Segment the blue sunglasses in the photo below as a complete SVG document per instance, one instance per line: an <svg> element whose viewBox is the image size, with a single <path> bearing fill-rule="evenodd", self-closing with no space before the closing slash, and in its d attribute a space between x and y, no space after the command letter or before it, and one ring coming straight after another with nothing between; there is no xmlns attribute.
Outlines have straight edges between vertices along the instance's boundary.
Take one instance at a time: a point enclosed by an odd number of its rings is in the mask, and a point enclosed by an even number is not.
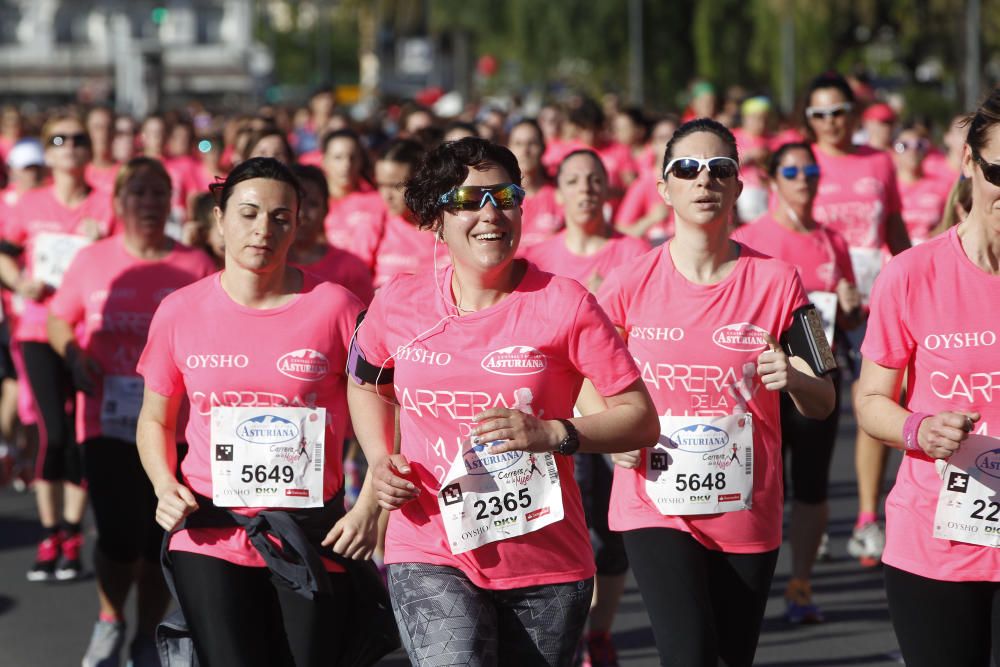
<svg viewBox="0 0 1000 667"><path fill-rule="evenodd" d="M786 166L779 169L779 172L782 177L788 180L792 180L798 177L800 169L807 180L817 179L820 175L820 167L814 163L803 167L793 166Z"/></svg>

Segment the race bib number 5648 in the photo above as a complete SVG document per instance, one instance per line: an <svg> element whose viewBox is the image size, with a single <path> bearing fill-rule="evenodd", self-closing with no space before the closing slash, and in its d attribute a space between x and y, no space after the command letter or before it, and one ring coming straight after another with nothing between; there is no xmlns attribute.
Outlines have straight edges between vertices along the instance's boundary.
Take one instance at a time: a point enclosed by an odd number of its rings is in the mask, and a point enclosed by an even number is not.
<svg viewBox="0 0 1000 667"><path fill-rule="evenodd" d="M687 416L660 416L661 436L656 446L645 450L645 491L661 514L673 516L721 513L749 509L751 505L753 470L752 416L748 413L717 417Z"/></svg>

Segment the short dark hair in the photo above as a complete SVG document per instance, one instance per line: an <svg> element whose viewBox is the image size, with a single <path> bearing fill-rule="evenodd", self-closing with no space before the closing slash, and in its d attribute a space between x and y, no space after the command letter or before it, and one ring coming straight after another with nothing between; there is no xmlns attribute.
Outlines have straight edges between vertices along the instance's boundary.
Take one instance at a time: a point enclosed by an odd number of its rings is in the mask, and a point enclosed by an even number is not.
<svg viewBox="0 0 1000 667"><path fill-rule="evenodd" d="M814 92L821 89L832 88L841 92L847 102L853 103L856 101L854 93L848 82L843 76L836 72L831 71L821 74L813 79L810 83L807 88L805 99L806 107L810 104L811 98Z"/></svg>
<svg viewBox="0 0 1000 667"><path fill-rule="evenodd" d="M471 168L481 171L496 166L506 171L513 183L521 185L521 172L515 157L507 148L477 137L467 137L457 141L445 142L425 155L406 183L405 199L407 207L414 215L420 228L433 230L439 224L443 207L439 200L442 195L464 182Z"/></svg>
<svg viewBox="0 0 1000 667"><path fill-rule="evenodd" d="M326 152L331 142L340 138L344 138L353 141L364 153L364 148L360 136L354 130L347 128L342 128L337 130L331 131L325 134L322 139L322 153Z"/></svg>
<svg viewBox="0 0 1000 667"><path fill-rule="evenodd" d="M319 167L312 165L296 164L292 166L292 172L298 180L301 186L308 182L319 189L325 202L329 199L329 189L325 174Z"/></svg>
<svg viewBox="0 0 1000 667"><path fill-rule="evenodd" d="M780 162L785 154L793 150L804 150L809 154L813 162L816 163L816 159L815 154L809 144L804 142L788 142L782 144L772 152L768 161L767 172L772 178L776 176Z"/></svg>
<svg viewBox="0 0 1000 667"><path fill-rule="evenodd" d="M544 133L535 118L523 118L512 125L508 134L508 145L509 143L510 137L515 129L520 126L527 126L532 128L536 133L541 144L543 154L546 148L546 142Z"/></svg>
<svg viewBox="0 0 1000 667"><path fill-rule="evenodd" d="M666 146L662 163L664 168L673 157L673 149L677 142L689 135L701 132L713 133L724 142L730 150L730 157L739 162L737 144L734 136L730 130L720 123L710 118L698 118L682 124L677 128Z"/></svg>
<svg viewBox="0 0 1000 667"><path fill-rule="evenodd" d="M422 144L412 139L394 139L385 146L378 157L378 161L383 161L394 162L409 165L413 170L419 164L426 151Z"/></svg>
<svg viewBox="0 0 1000 667"><path fill-rule="evenodd" d="M290 160L294 162L295 158L295 154L285 134L276 127L272 127L254 133L248 143L245 152L246 154L250 154L263 139L273 136L278 137L283 150L288 155Z"/></svg>
<svg viewBox="0 0 1000 667"><path fill-rule="evenodd" d="M289 167L275 158L264 157L248 158L234 167L229 173L224 181L211 184L209 189L215 197L216 203L224 213L227 203L236 185L244 181L260 178L284 182L291 186L295 192L297 204L301 204L302 193L300 183Z"/></svg>
<svg viewBox="0 0 1000 667"><path fill-rule="evenodd" d="M590 157L596 162L604 176L606 183L608 180L608 172L601 158L593 149L581 148L572 151L561 160L558 166L555 178L558 183L565 164L572 158L583 155Z"/></svg>
<svg viewBox="0 0 1000 667"><path fill-rule="evenodd" d="M587 97L582 99L578 104L570 108L567 115L568 122L579 127L589 129L598 130L604 126L605 120L605 115L599 104L591 98Z"/></svg>

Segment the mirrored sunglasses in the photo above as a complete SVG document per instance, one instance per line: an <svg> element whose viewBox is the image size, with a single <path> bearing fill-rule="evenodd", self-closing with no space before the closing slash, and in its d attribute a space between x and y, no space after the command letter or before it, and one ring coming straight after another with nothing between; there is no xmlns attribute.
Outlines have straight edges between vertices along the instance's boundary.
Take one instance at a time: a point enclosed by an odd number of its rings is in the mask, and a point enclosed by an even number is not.
<svg viewBox="0 0 1000 667"><path fill-rule="evenodd" d="M509 210L521 205L525 196L525 191L518 185L511 183L505 183L489 186L458 186L440 196L438 202L449 209L463 211L478 210L484 207L489 200L496 209Z"/></svg>

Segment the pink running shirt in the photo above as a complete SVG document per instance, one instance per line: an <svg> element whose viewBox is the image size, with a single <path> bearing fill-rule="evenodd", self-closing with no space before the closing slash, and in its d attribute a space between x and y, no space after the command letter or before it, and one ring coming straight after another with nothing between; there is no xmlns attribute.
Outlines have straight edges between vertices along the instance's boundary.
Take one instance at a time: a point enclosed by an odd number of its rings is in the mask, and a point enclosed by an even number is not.
<svg viewBox="0 0 1000 667"><path fill-rule="evenodd" d="M555 189L550 183L542 186L535 195L526 196L522 206L522 224L521 237L519 245L519 256L523 255L523 251L548 239L563 228L563 217L562 208L557 202L555 196Z"/></svg>
<svg viewBox="0 0 1000 667"><path fill-rule="evenodd" d="M303 290L288 303L273 309L251 309L234 302L220 285L221 271L175 292L162 301L150 324L148 340L137 367L147 389L167 397L184 391L192 407L185 435L190 450L180 466L184 483L201 496L212 498L210 435L210 415L212 406L291 406L326 407L327 416L323 499L328 500L341 488L343 477L341 456L347 421L345 369L348 345L362 304L344 288L304 273ZM241 528L215 528L178 531L171 539L170 549L210 555L242 566L263 567L264 563ZM306 355L327 362L308 374L281 371L281 361ZM252 517L263 508L233 509Z"/></svg>
<svg viewBox="0 0 1000 667"><path fill-rule="evenodd" d="M901 213L901 203L893 162L887 153L864 146L855 146L855 153L837 156L828 155L817 145L813 145L813 151L821 170L818 194L814 203L814 216L817 222L831 228L842 235L850 248L882 249L885 245L887 221L890 215Z"/></svg>
<svg viewBox="0 0 1000 667"><path fill-rule="evenodd" d="M380 227L382 218L385 214L385 208L379 193L370 190L364 191L357 191L335 200L331 198L329 204L329 210L324 222L325 233L328 242L333 246L345 250L352 251L359 239L371 236Z"/></svg>
<svg viewBox="0 0 1000 667"><path fill-rule="evenodd" d="M645 240L628 236L615 232L597 252L589 256L581 256L570 251L566 244L566 230L546 241L528 249L523 256L543 271L574 279L589 290L596 292L599 285L612 270L649 251L651 246Z"/></svg>
<svg viewBox="0 0 1000 667"><path fill-rule="evenodd" d="M818 291L835 292L840 278L844 278L853 285L855 280L848 249L845 241L840 235L828 228L819 227L808 233L797 232L782 225L769 212L751 224L738 227L731 236L733 240L750 247L762 254L779 259L796 267L806 292Z"/></svg>
<svg viewBox="0 0 1000 667"><path fill-rule="evenodd" d="M450 263L447 247L443 242L435 242L435 234L428 230L422 230L402 217L385 212L380 227L355 237L351 250L370 266L374 275L373 283L377 290L396 274L414 274L420 272L434 270L435 254L437 258L437 269Z"/></svg>
<svg viewBox="0 0 1000 667"><path fill-rule="evenodd" d="M929 239L931 230L941 221L950 191L950 185L941 179L926 176L912 183L899 182L899 186L902 204L902 216L909 236L913 244L921 243Z"/></svg>
<svg viewBox="0 0 1000 667"><path fill-rule="evenodd" d="M935 414L944 410L981 413L973 432L994 437L1000 436L1000 320L992 306L1000 292L1000 277L987 274L968 259L955 228L893 258L876 280L866 335L861 350L864 358L886 368L907 369L907 410ZM933 538L933 524L941 482L933 460L922 453L906 452L886 502L886 543L883 562L919 576L946 581L1000 581L1000 549Z"/></svg>
<svg viewBox="0 0 1000 667"><path fill-rule="evenodd" d="M25 270L28 277L33 277L33 258L35 241L39 234L48 233L83 235L88 220L94 221L101 236L108 236L112 230L112 215L111 196L105 191L94 188L84 201L74 208L66 208L55 198L53 186L30 190L24 193L16 206L11 209L9 218L4 226L4 238L15 245L24 247ZM13 338L20 341L49 342L46 326L48 302L52 299L49 295L39 302L24 299L24 309L12 333Z"/></svg>
<svg viewBox="0 0 1000 667"><path fill-rule="evenodd" d="M565 514L562 520L525 535L487 544L456 556L451 553L436 499L442 481L455 458L467 447L473 416L490 407L513 407L517 388L531 389L534 413L544 418L569 418L585 375L604 396L618 394L639 377L624 345L591 294L574 281L544 273L531 265L514 293L492 307L458 317L450 298L446 304L441 285L451 285L451 269L394 278L378 292L358 333L357 342L369 363L393 367L395 392L400 406L401 453L411 462L413 482L422 490L418 498L390 514L386 543L386 563L416 562L459 568L478 587L498 590L582 580L594 574L594 562L571 457L556 455ZM529 355L543 367L501 374L487 368L487 361L516 354Z"/></svg>
<svg viewBox="0 0 1000 667"><path fill-rule="evenodd" d="M768 332L777 339L791 326L793 311L808 302L795 268L744 246L731 275L714 285L691 284L674 266L667 243L608 276L597 298L614 324L626 332L628 345L660 415L723 415L749 411L753 416L754 459L752 509L719 514L684 516L662 516L645 492L643 471L615 467L608 522L611 530L624 531L645 528L671 528L687 532L707 548L732 553L760 553L778 548L781 542L783 494L779 393L765 390L756 373L756 359L766 348L762 332ZM750 329L758 340L753 343L730 343L725 347L718 341L721 332Z"/></svg>
<svg viewBox="0 0 1000 667"><path fill-rule="evenodd" d="M672 209L665 204L657 189L658 174L654 171L646 170L629 186L616 213L615 220L616 226L620 228L630 226L647 215L658 206L666 206L666 216L649 228L644 236L649 242L661 242L673 236L674 231Z"/></svg>
<svg viewBox="0 0 1000 667"><path fill-rule="evenodd" d="M354 254L332 246L327 246L325 254L318 261L307 265L297 264L302 270L312 273L326 281L341 285L350 291L365 305L370 304L374 294L371 272L365 264Z"/></svg>
<svg viewBox="0 0 1000 667"><path fill-rule="evenodd" d="M162 260L150 261L134 257L124 248L124 236L118 235L95 243L81 250L68 269L63 282L50 303L50 313L79 328L78 342L99 364L105 376L136 376L136 365L146 343L149 324L159 303L170 293L215 272L214 265L204 252L177 244ZM101 409L103 397L103 382L97 381L93 397L77 391L77 441L81 442L101 435Z"/></svg>

